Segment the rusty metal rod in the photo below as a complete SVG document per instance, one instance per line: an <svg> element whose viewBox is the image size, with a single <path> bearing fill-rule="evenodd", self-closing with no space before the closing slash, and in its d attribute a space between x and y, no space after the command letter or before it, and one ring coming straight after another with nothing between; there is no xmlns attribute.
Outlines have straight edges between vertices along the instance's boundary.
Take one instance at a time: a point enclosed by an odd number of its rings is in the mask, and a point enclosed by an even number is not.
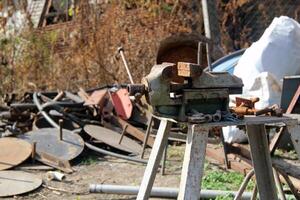
<svg viewBox="0 0 300 200"><path fill-rule="evenodd" d="M63 120L61 119L59 119L59 140L62 141L63 139Z"/></svg>
<svg viewBox="0 0 300 200"><path fill-rule="evenodd" d="M120 145L122 141L127 129L128 125L129 124L126 124L122 132L119 142Z"/></svg>
<svg viewBox="0 0 300 200"><path fill-rule="evenodd" d="M153 116L151 115L147 128L144 138L142 149L141 155L141 159L143 159L145 151L145 149L147 145L148 141L151 131L153 120Z"/></svg>

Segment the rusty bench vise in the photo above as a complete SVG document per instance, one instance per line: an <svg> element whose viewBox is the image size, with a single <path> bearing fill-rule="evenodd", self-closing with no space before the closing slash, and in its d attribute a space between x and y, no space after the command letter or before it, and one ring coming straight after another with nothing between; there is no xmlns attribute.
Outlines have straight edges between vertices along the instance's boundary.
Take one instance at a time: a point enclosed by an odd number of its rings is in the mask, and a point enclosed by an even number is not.
<svg viewBox="0 0 300 200"><path fill-rule="evenodd" d="M145 94L147 103L152 107L152 112L159 116L171 118L183 122L187 121L188 117L193 113L204 114L213 114L219 111L225 112L229 111L229 94L240 94L242 91L243 84L241 79L226 72L206 72L198 65L189 63L179 62L177 65L172 63L164 63L154 66L146 77L143 78L142 85L129 85L128 89L130 94L138 93L141 94Z"/></svg>

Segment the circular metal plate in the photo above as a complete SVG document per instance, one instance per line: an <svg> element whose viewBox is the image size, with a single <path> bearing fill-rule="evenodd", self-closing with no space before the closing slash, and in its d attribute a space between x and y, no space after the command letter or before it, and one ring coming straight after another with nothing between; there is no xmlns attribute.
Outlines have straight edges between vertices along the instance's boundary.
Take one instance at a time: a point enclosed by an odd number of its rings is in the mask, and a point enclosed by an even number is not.
<svg viewBox="0 0 300 200"><path fill-rule="evenodd" d="M119 143L121 136L122 135L118 133L109 129L100 126L92 125L85 125L84 127L84 131L90 135L92 137L103 142L108 145L120 150L131 153L136 153L137 155L140 150L141 150L141 146L133 140L125 136L123 138L120 144Z"/></svg>
<svg viewBox="0 0 300 200"><path fill-rule="evenodd" d="M30 143L20 139L11 137L7 137L5 138L1 138L0 141L0 170L3 170L11 168L20 164L28 158L31 154L32 149Z"/></svg>
<svg viewBox="0 0 300 200"><path fill-rule="evenodd" d="M7 171L0 171L0 197L4 197L17 195L25 193L33 190L39 187L42 183L42 179L41 179L36 176L32 174L21 171L17 171L9 170Z"/></svg>
<svg viewBox="0 0 300 200"><path fill-rule="evenodd" d="M82 151L84 147L84 142L82 138L78 135L68 130L64 129L63 130L63 135L62 140L59 140L59 130L55 128L44 128L28 132L20 136L20 138L24 139L30 142L31 143L36 142L36 151L37 153L42 152L52 155L62 160L71 160L78 156Z"/></svg>

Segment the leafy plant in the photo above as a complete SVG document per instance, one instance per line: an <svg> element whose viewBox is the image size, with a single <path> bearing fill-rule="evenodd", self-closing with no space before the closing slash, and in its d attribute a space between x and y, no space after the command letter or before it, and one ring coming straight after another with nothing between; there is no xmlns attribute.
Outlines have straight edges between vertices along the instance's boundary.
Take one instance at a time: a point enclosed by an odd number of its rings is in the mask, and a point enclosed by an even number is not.
<svg viewBox="0 0 300 200"><path fill-rule="evenodd" d="M208 172L204 177L202 181L202 188L207 189L226 190L238 190L244 178L245 177L241 174L236 172L211 171L208 171ZM252 190L254 187L254 182L252 181L250 181L247 187L248 190Z"/></svg>

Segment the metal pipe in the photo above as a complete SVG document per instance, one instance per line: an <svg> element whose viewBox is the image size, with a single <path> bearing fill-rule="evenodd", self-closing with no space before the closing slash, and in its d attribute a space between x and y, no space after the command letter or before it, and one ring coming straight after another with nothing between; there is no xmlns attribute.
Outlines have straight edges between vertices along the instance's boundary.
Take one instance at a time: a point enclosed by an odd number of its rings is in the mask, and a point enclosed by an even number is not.
<svg viewBox="0 0 300 200"><path fill-rule="evenodd" d="M49 123L54 127L58 129L59 129L59 125L44 111L43 112L43 108L39 101L37 97L37 93L34 93L33 96L33 101L40 112Z"/></svg>
<svg viewBox="0 0 300 200"><path fill-rule="evenodd" d="M124 51L123 47L119 47L118 50L118 51L120 54L125 67L127 73L130 80L131 84L134 84L134 82L130 71L126 60L125 58Z"/></svg>
<svg viewBox="0 0 300 200"><path fill-rule="evenodd" d="M132 195L137 195L139 188L138 186L113 185L94 184L90 184L89 187L89 191L92 193L104 193L113 194ZM158 187L153 187L151 193L151 197L170 198L177 198L179 190L178 188ZM230 194L234 195L238 192L233 191L229 191L209 190L201 190L200 194L201 198L208 199L213 199L217 197L218 196L224 196ZM251 192L245 192L242 196L242 200L250 200L252 195Z"/></svg>
<svg viewBox="0 0 300 200"><path fill-rule="evenodd" d="M202 7L202 11L204 23L205 35L208 39L212 39L211 34L210 21L209 17L208 4L207 0L203 0L201 1ZM208 43L206 43L207 62L208 66L208 70L210 71L212 70L211 65L210 51L210 47Z"/></svg>
<svg viewBox="0 0 300 200"><path fill-rule="evenodd" d="M90 149L99 153L107 155L118 158L134 162L145 164L149 161L145 160L132 157L126 156L112 152L108 151L105 150L97 147L87 142L85 142L85 145Z"/></svg>
<svg viewBox="0 0 300 200"><path fill-rule="evenodd" d="M201 66L202 66L202 45L203 47L202 42L198 42L198 46L197 57L197 64Z"/></svg>

